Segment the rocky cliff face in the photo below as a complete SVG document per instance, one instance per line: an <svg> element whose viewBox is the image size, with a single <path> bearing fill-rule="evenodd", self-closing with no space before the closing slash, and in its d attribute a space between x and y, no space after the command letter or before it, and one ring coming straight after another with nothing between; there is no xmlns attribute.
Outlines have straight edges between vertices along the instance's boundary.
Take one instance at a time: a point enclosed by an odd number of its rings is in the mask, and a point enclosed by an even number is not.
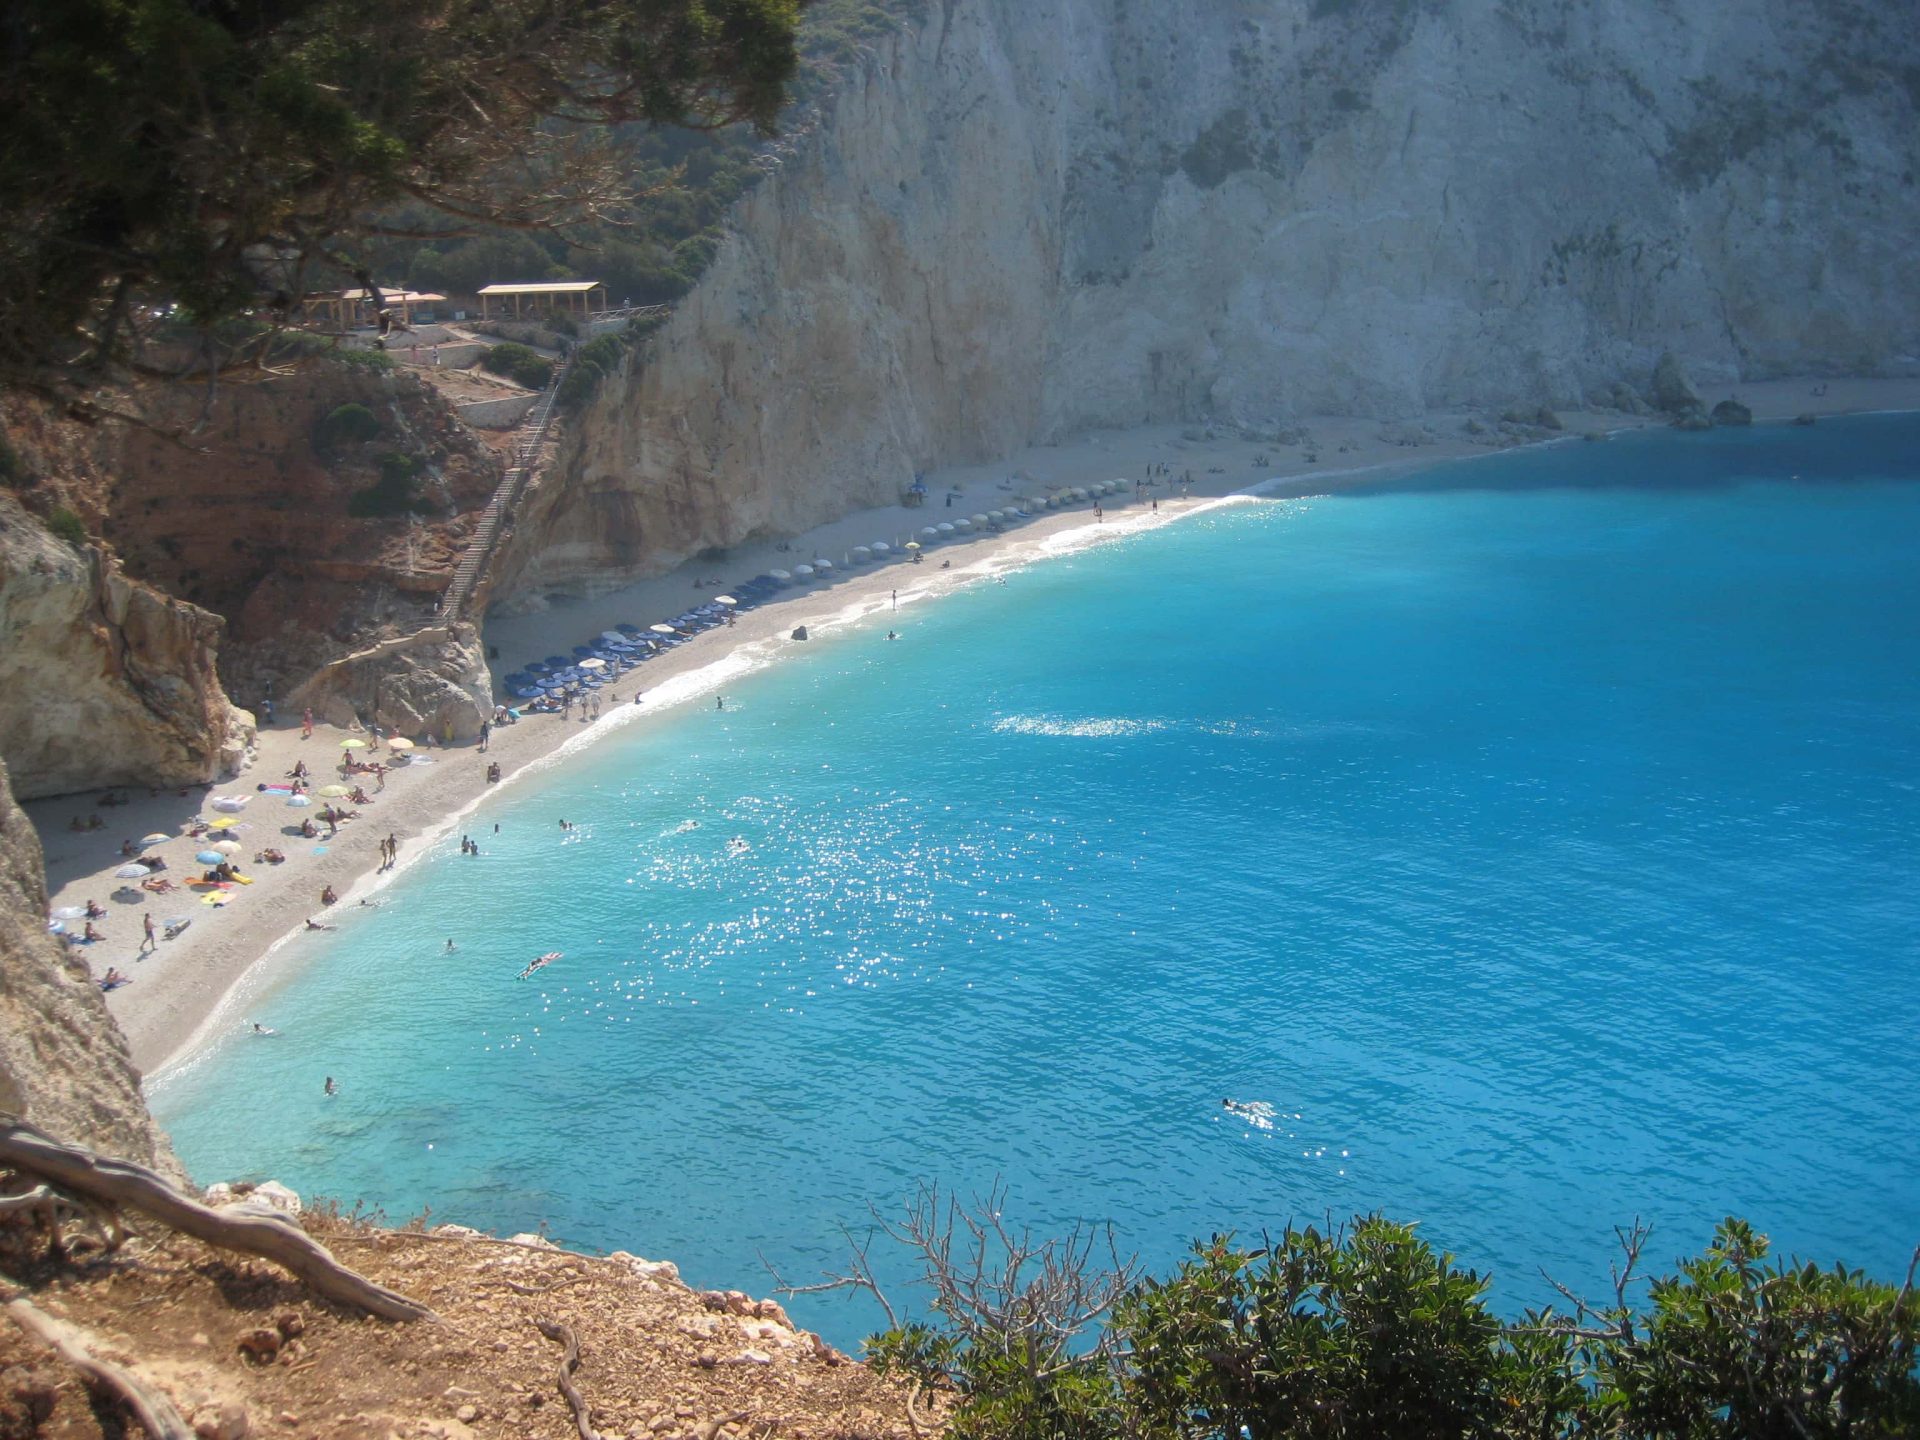
<svg viewBox="0 0 1920 1440"><path fill-rule="evenodd" d="M215 674L215 646L222 625L218 617L129 578L97 546L76 547L57 539L10 498L0 494L0 753L10 766L16 794L29 798L121 784L175 786L206 781L238 764L248 740L246 720L230 706Z"/></svg>
<svg viewBox="0 0 1920 1440"><path fill-rule="evenodd" d="M146 1164L173 1165L171 1154L146 1110L125 1041L83 963L45 932L47 903L41 847L32 826L13 801L4 764L0 762L0 1111L16 1114L60 1137Z"/></svg>
<svg viewBox="0 0 1920 1440"><path fill-rule="evenodd" d="M822 128L741 207L736 236L624 385L610 385L578 427L566 481L533 496L502 577L502 596L606 581L752 535L793 530L893 495L917 467L981 459L1090 428L1206 418L1265 425L1312 412L1393 416L1456 406L1575 402L1624 377L1641 384L1666 349L1707 380L1803 373L1910 373L1920 366L1920 300L1906 258L1920 209L1920 31L1898 7L1770 0L1489 4L1450 0L933 0L843 88Z"/></svg>
<svg viewBox="0 0 1920 1440"><path fill-rule="evenodd" d="M118 399L146 424L78 427L21 402L9 407L10 430L24 467L38 478L30 493L38 509L55 503L70 509L120 555L127 572L224 617L220 672L237 698L256 703L270 680L281 698L316 670L384 633L410 630L425 622L501 472L500 458L417 377L317 363L287 374L222 386L210 397L197 386L151 386ZM430 513L356 516L350 508L396 466ZM357 423L333 421L345 409Z"/></svg>

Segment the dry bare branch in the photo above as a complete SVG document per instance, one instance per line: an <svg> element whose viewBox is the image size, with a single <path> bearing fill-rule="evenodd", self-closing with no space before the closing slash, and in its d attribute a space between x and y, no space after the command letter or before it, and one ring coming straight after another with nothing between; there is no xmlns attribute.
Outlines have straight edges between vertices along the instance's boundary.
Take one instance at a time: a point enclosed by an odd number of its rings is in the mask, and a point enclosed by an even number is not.
<svg viewBox="0 0 1920 1440"><path fill-rule="evenodd" d="M428 1308L345 1267L290 1219L279 1215L222 1213L186 1196L153 1171L132 1162L107 1158L78 1146L66 1145L14 1116L0 1115L0 1162L98 1206L136 1210L206 1243L271 1260L298 1276L322 1296L390 1320L437 1319Z"/></svg>
<svg viewBox="0 0 1920 1440"><path fill-rule="evenodd" d="M587 1406L572 1378L572 1373L579 1365L579 1348L577 1338L570 1327L561 1323L536 1319L535 1324L543 1336L566 1347L556 1377L556 1384L572 1410L580 1440L602 1440L591 1424Z"/></svg>
<svg viewBox="0 0 1920 1440"><path fill-rule="evenodd" d="M167 1397L144 1386L126 1370L94 1355L91 1337L80 1328L45 1314L22 1297L9 1300L4 1307L9 1318L25 1333L55 1351L65 1363L81 1373L91 1385L104 1390L126 1405L153 1440L194 1440L194 1433Z"/></svg>

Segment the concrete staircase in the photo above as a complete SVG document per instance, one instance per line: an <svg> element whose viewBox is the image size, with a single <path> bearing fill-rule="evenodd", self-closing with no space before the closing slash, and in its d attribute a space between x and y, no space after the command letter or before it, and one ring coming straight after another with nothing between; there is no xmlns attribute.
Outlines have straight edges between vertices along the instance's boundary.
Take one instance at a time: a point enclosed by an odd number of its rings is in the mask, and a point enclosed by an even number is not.
<svg viewBox="0 0 1920 1440"><path fill-rule="evenodd" d="M484 512L435 611L442 622L458 621L484 579L502 530L529 480L538 468L560 387L572 367L571 355L556 371L551 382L521 424L515 436L507 470Z"/></svg>

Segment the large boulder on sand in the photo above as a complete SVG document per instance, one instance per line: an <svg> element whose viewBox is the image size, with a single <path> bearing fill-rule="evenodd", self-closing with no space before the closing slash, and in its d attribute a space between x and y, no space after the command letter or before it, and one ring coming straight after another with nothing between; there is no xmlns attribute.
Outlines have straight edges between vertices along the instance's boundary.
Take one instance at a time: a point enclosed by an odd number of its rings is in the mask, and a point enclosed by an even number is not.
<svg viewBox="0 0 1920 1440"><path fill-rule="evenodd" d="M1696 408L1705 409L1702 400L1694 389L1677 356L1669 350L1660 356L1652 376L1652 396L1655 407L1662 412L1678 416Z"/></svg>

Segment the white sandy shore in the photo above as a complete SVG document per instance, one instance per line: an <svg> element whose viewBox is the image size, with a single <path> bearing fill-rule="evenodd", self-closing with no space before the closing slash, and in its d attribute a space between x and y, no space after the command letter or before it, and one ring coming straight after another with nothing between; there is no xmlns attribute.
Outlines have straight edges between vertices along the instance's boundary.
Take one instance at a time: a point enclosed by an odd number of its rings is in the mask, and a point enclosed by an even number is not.
<svg viewBox="0 0 1920 1440"><path fill-rule="evenodd" d="M301 756L325 784L347 734L321 727L304 742L296 715L263 732L250 768L236 781L183 794L128 792L129 804L102 809L91 795L35 802L27 807L43 839L54 907L102 902L104 940L85 948L96 975L115 965L134 979L107 996L141 1067L150 1071L178 1060L223 1029L244 1024L247 999L292 972L322 937L304 931L308 915L345 926L370 921L377 911L358 905L388 878L377 872L379 840L391 833L401 841L401 868L456 831L459 817L482 798L490 759L512 777L560 748L707 695L792 648L788 633L799 624L818 632L898 608L904 610L1013 565L1175 520L1216 498L1256 486L1265 494L1312 494L1451 458L1489 452L1461 430L1465 415L1441 415L1425 422L1441 439L1411 447L1382 437L1409 429L1369 420L1317 419L1304 424L1314 450L1231 439L1190 440L1175 426L1097 434L1071 445L1040 447L992 465L950 469L929 475L927 508L885 507L848 516L788 543L741 547L723 564L699 562L590 600L489 621L486 640L499 649L498 674L624 621L650 624L709 596L760 572L825 556L839 566L855 544L903 539L923 524L1002 507L1014 496L1123 476L1138 481L1155 462L1194 477L1190 500L1181 501L1178 484L1107 499L1105 522L1096 522L1089 505L1047 514L1002 533L939 546L920 566L899 562L847 572L743 615L737 626L707 633L611 687L620 697L594 726L538 715L496 734L490 755L470 747L420 752L427 761L390 773L385 790L329 843L283 833L307 814L254 787L280 781ZM154 832L179 833L212 794L252 795L239 832L242 869L256 880L223 909L207 907L191 892L155 898L119 888L120 842ZM1708 405L1735 394L1764 422L1814 414L1920 409L1920 380L1828 382L1819 396L1806 380L1702 389ZM194 920L184 935L140 959L141 914ZM159 847L176 879L199 873L191 858L201 843L181 838ZM1563 413L1567 436L1624 428L1621 415ZM288 854L283 866L254 865L253 854L270 845ZM100 813L108 829L77 834L69 820ZM327 884L342 897L329 911L318 900ZM648 699L632 706L636 685Z"/></svg>

